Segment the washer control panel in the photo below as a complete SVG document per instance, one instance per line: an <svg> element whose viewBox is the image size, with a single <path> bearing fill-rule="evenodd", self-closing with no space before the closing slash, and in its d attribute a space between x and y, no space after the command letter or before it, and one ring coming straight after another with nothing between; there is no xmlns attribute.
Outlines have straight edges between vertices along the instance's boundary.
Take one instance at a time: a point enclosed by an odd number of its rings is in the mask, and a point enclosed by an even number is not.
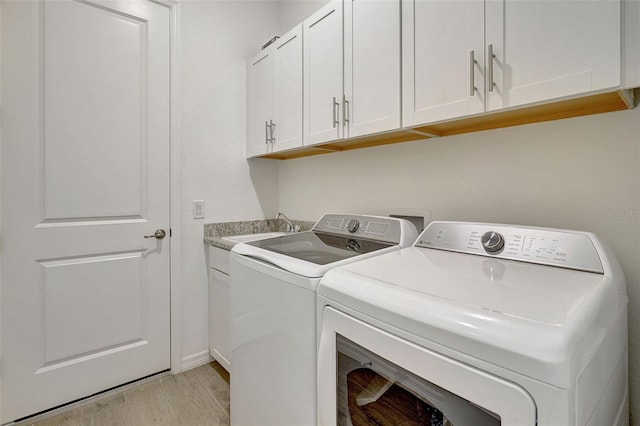
<svg viewBox="0 0 640 426"><path fill-rule="evenodd" d="M401 241L401 234L402 230L398 219L374 216L360 215L325 214L314 226L312 230L361 238L372 239L397 244Z"/></svg>
<svg viewBox="0 0 640 426"><path fill-rule="evenodd" d="M548 265L604 274L602 263L590 234L578 232L544 228L491 224L455 222L432 222L420 235L414 245L416 247L438 249Z"/></svg>

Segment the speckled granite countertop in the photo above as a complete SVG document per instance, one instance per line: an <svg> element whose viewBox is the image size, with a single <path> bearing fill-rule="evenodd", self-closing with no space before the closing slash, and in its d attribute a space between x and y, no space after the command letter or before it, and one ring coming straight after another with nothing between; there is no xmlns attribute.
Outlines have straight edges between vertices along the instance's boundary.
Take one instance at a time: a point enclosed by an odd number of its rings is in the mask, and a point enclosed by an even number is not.
<svg viewBox="0 0 640 426"><path fill-rule="evenodd" d="M287 223L281 219L267 219L263 220L243 221L230 222L210 223L204 224L204 242L212 246L227 250L231 250L233 243L222 240L222 237L273 232L286 232ZM300 226L300 231L306 231L312 228L315 222L300 221L292 220L293 224Z"/></svg>

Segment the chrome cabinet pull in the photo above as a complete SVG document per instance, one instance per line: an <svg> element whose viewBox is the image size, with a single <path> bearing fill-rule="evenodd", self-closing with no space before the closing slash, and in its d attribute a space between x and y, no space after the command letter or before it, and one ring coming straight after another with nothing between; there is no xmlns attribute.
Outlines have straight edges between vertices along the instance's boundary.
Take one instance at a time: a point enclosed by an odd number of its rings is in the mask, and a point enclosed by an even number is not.
<svg viewBox="0 0 640 426"><path fill-rule="evenodd" d="M265 144L268 144L270 139L269 138L269 126L268 121L265 120Z"/></svg>
<svg viewBox="0 0 640 426"><path fill-rule="evenodd" d="M339 116L339 105L337 101L336 102L336 97L333 97L333 107L332 105L333 111L333 128L337 128L336 127L339 123L338 114Z"/></svg>
<svg viewBox="0 0 640 426"><path fill-rule="evenodd" d="M494 65L494 60L496 57L494 53L493 52L493 44L489 44L488 47L488 79L489 89L487 89L491 92L493 91L496 84L495 85L494 78L494 73L493 69Z"/></svg>
<svg viewBox="0 0 640 426"><path fill-rule="evenodd" d="M343 126L346 126L349 121L349 112L350 114L349 107L349 101L346 100L346 95L343 94Z"/></svg>
<svg viewBox="0 0 640 426"><path fill-rule="evenodd" d="M269 124L270 132L270 140L269 140L272 144L275 143L275 138L274 134L275 122L274 124L272 120L269 120L270 126Z"/></svg>
<svg viewBox="0 0 640 426"><path fill-rule="evenodd" d="M158 229L151 235L145 235L144 237L145 239L150 238L162 239L165 238L166 234L166 232L162 229Z"/></svg>
<svg viewBox="0 0 640 426"><path fill-rule="evenodd" d="M477 91L477 87L475 85L475 66L478 62L479 61L475 60L474 54L474 50L471 50L470 53L470 96L474 96L476 91Z"/></svg>

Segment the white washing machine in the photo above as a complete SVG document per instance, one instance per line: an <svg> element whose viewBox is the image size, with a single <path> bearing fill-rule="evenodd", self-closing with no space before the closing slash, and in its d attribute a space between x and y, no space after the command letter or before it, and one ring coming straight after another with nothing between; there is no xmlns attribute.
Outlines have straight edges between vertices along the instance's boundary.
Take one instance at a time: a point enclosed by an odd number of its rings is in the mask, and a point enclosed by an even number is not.
<svg viewBox="0 0 640 426"><path fill-rule="evenodd" d="M231 423L235 425L258 425L299 426L316 425L316 289L321 277L331 268L362 259L398 250L411 245L418 234L414 225L403 219L361 215L326 214L314 225L313 230L234 246L230 258L231 342Z"/></svg>
<svg viewBox="0 0 640 426"><path fill-rule="evenodd" d="M356 425L372 404L381 404L390 385L401 388L403 397L427 407L420 411L431 415L426 424L463 425L623 425L628 423L627 344L627 298L624 276L613 254L591 233L518 226L435 221L426 228L412 247L330 270L318 286L318 417L320 425ZM351 389L352 375L370 370L369 385ZM394 405L413 407L416 403L399 404Z"/></svg>

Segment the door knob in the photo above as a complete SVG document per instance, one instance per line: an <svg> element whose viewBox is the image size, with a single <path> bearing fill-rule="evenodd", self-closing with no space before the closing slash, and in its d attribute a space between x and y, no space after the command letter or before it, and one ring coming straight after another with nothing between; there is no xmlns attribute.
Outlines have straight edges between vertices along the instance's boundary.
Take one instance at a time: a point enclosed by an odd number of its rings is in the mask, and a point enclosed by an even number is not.
<svg viewBox="0 0 640 426"><path fill-rule="evenodd" d="M157 229L153 235L145 235L144 238L151 238L162 239L166 236L166 232L162 229Z"/></svg>

